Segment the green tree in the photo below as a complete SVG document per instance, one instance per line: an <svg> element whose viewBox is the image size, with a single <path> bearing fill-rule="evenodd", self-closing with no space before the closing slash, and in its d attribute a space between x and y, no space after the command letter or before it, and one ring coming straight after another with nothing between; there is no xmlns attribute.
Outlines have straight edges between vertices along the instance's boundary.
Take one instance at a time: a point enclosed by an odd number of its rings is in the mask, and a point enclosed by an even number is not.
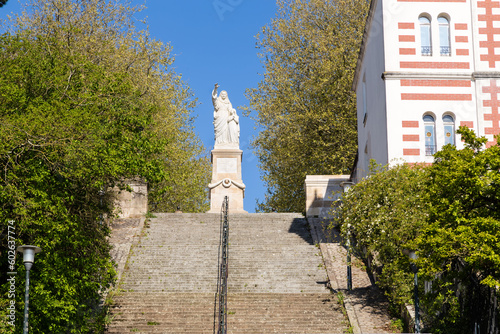
<svg viewBox="0 0 500 334"><path fill-rule="evenodd" d="M137 99L147 104L154 114L154 121L148 123L148 127L140 124L139 129L153 132L158 139L157 145L162 151L153 158L164 161L161 184L149 180L152 191L150 195L154 206L166 211L174 211L179 204L187 211L208 211L208 194L205 186L210 181L208 157L200 140L194 134L194 120L191 116L191 112L196 103L189 89L181 80L181 76L172 69L174 59L170 55L171 47L152 38L147 30L138 30L135 24L137 18L133 17L144 8L131 5L131 1L109 0L105 1L61 0L52 0L43 2L30 1L29 12L18 18L14 27L34 38L38 36L48 36L65 40L56 48L59 52L73 55L78 54L86 61L105 67L109 74L126 74L130 76L131 83L137 90ZM73 77L69 71L68 79ZM184 167L181 171L178 166Z"/></svg>
<svg viewBox="0 0 500 334"><path fill-rule="evenodd" d="M391 301L397 305L411 300L412 276L408 257L404 253L405 249L417 249L422 313L427 331L434 333L472 333L476 324L480 325L481 331L498 327L499 312L497 307L499 295L500 277L500 212L498 208L500 201L500 145L495 145L485 149L486 138L478 138L471 129L461 127L457 132L462 135L466 147L462 150L448 144L435 154L433 164L424 168L417 165L401 165L388 169L372 166L372 174L354 186L343 196L337 221L346 239L350 238L356 251L370 261L378 277L378 284L383 288Z"/></svg>
<svg viewBox="0 0 500 334"><path fill-rule="evenodd" d="M42 247L32 272L32 287L30 295L30 333L85 333L102 330L107 314L101 304L104 291L114 282L114 268L110 258L109 229L102 217L113 212L109 189L116 185L123 187L122 180L138 176L145 178L154 190L152 197L160 196L188 183L192 192L176 193L177 202L188 202L192 211L206 207L205 183L189 183L192 178L203 179L208 162L200 153L203 149L194 135L190 114L195 102L188 88L173 70L169 46L151 38L146 30L136 30L134 16L141 10L121 1L107 0L52 0L41 2L32 1L27 11L10 24L10 32L0 37L0 208L1 234L6 235L8 220L13 220L18 244L34 244ZM18 258L17 265L17 330L21 329L23 307L24 267ZM2 251L1 266L7 268L6 239L2 237L0 246ZM185 165L182 174L173 162ZM6 270L1 270L0 278L4 283ZM2 292L0 305L7 300Z"/></svg>
<svg viewBox="0 0 500 334"><path fill-rule="evenodd" d="M246 94L250 102L248 109L254 111L256 121L261 130L253 143L268 191L265 201L258 204L258 211L303 211L305 197L303 185L306 174L335 174L348 172L352 165L357 147L355 94L350 90L369 3L365 1L345 0L277 0L277 17L259 33L257 44L265 70L263 77L257 88L249 89Z"/></svg>
<svg viewBox="0 0 500 334"><path fill-rule="evenodd" d="M159 212L173 212L179 208L184 212L205 212L209 210L208 195L206 191L206 185L210 182L211 172L211 164L208 158L197 144L193 144L187 137L186 140L177 144L175 151L180 147L184 149L164 161L164 168L169 171L169 177L160 181L156 186L159 191L150 188L149 202L152 211Z"/></svg>
<svg viewBox="0 0 500 334"><path fill-rule="evenodd" d="M481 332L498 325L499 312L492 300L499 297L500 271L500 144L485 149L486 138L476 136L472 130L462 127L458 131L466 142L466 148L459 150L449 144L436 153L433 165L428 168L429 175L428 186L430 208L430 216L416 243L420 256L419 264L424 278L432 282L432 289L424 297L430 318L428 319L434 333L474 333L474 323L481 324Z"/></svg>

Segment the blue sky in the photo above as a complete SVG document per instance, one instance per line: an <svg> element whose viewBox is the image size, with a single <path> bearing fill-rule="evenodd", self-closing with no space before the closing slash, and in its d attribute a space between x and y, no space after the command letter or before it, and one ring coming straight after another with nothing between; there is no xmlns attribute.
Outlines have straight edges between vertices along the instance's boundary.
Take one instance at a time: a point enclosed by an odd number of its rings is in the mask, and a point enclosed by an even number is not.
<svg viewBox="0 0 500 334"><path fill-rule="evenodd" d="M246 89L256 87L264 70L257 54L255 34L275 16L276 9L275 0L145 0L147 8L143 13L147 18L151 36L172 46L175 59L174 67L193 91L200 105L193 111L197 118L195 124L197 134L209 150L213 149L214 140L212 120L213 120L213 109L211 99L211 91L216 81L220 86L219 90L226 90L234 108L249 104L244 95ZM242 177L246 186L244 208L249 212L255 212L256 199L263 200L266 189L260 178L260 172L257 159L249 148L249 144L253 137L257 135L253 121L247 117L243 117L238 109L241 131L239 148L243 150ZM0 18L13 12L19 12L24 1L10 0L0 10ZM133 3L141 4L145 2L138 0Z"/></svg>

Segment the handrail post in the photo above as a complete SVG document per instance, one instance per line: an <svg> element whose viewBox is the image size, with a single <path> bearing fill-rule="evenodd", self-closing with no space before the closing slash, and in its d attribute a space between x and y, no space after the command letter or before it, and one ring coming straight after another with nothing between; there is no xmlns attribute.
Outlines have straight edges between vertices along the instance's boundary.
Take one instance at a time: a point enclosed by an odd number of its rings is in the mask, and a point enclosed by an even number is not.
<svg viewBox="0 0 500 334"><path fill-rule="evenodd" d="M220 267L218 287L219 299L219 319L218 334L227 334L227 289L228 267L228 244L229 232L228 209L228 198L229 197L225 196L222 206L221 218L222 222L221 230L221 245L222 249L220 261Z"/></svg>

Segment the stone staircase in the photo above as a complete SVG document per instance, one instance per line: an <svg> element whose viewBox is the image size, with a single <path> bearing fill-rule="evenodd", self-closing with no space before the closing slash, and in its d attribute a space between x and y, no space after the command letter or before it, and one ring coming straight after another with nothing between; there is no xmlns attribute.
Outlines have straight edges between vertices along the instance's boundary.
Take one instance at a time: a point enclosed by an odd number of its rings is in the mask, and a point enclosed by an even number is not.
<svg viewBox="0 0 500 334"><path fill-rule="evenodd" d="M328 281L319 249L313 244L306 220L298 214L229 214L229 223L228 333L342 333L348 329L336 297L325 287ZM121 292L113 297L112 321L107 333L206 333L217 333L214 318L214 307L218 268L218 250L220 234L220 214L157 214L145 226L143 234L138 244L134 246L119 287Z"/></svg>

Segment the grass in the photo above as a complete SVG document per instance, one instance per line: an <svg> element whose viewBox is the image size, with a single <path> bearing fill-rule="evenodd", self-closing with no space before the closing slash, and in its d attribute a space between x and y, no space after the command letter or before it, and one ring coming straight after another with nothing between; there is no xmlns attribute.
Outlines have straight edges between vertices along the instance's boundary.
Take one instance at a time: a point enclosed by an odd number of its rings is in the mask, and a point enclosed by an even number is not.
<svg viewBox="0 0 500 334"><path fill-rule="evenodd" d="M354 267L361 269L361 270L366 272L367 270L365 263L360 259L356 257L354 257L351 262Z"/></svg>
<svg viewBox="0 0 500 334"><path fill-rule="evenodd" d="M391 319L390 329L392 333L402 333L404 330L404 323L402 319Z"/></svg>
<svg viewBox="0 0 500 334"><path fill-rule="evenodd" d="M126 291L120 288L114 288L116 289L111 289L108 293L105 300L105 304L106 306L110 306L114 304L114 302L113 298L122 294L122 293Z"/></svg>
<svg viewBox="0 0 500 334"><path fill-rule="evenodd" d="M348 315L347 314L347 310L345 306L345 299L344 294L340 291L338 291L337 294L337 300L341 308L344 318L344 323L348 326L344 333L353 333L353 328L349 321Z"/></svg>
<svg viewBox="0 0 500 334"><path fill-rule="evenodd" d="M148 211L145 216L145 217L149 219L150 218L156 218L156 217L152 212Z"/></svg>

